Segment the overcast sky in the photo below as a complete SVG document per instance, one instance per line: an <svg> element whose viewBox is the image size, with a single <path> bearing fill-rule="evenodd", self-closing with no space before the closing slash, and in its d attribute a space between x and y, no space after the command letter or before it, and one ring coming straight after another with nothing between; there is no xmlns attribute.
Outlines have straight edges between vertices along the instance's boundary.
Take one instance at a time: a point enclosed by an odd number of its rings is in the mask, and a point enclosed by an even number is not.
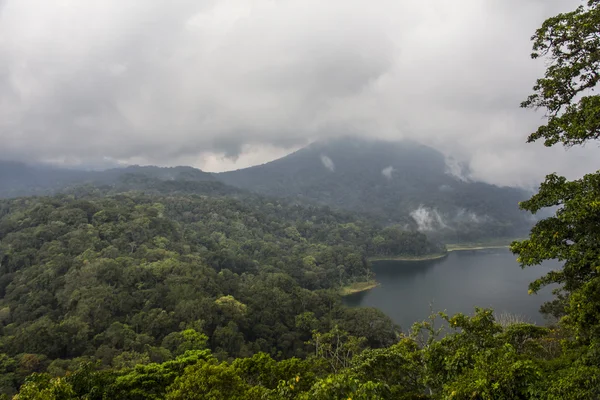
<svg viewBox="0 0 600 400"><path fill-rule="evenodd" d="M77 165L127 164L190 165L214 172L262 163L281 156L316 139L346 134L389 139L412 138L470 164L474 178L500 184L532 185L552 170L574 177L599 168L599 149L594 143L583 149L546 148L524 142L529 132L542 122L542 115L518 107L543 69L544 63L530 60L530 36L545 18L578 6L579 0L187 0L0 0L0 158Z"/></svg>

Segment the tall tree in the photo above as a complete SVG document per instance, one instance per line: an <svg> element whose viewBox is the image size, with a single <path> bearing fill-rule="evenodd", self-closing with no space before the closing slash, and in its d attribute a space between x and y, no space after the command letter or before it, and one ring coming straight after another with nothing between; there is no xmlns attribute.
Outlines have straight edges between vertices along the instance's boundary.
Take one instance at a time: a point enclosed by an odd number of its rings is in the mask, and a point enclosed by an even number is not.
<svg viewBox="0 0 600 400"><path fill-rule="evenodd" d="M521 208L535 213L544 207L559 207L555 215L539 222L532 230L527 240L513 243L512 251L519 255L519 262L523 267L540 264L543 260L556 259L564 262L563 270L550 272L530 285L530 291L535 292L545 285L558 284L558 300L545 308L561 318L564 325L571 328L578 339L588 343L600 337L600 170L573 181L554 174L548 175L535 196L520 204ZM600 0L589 0L586 5L582 5L572 12L560 14L545 21L532 38L533 44L532 58L545 57L549 61L543 78L538 79L533 89L534 93L520 105L525 108L545 109L547 121L528 137L528 143L543 139L546 146L561 144L568 147L600 139L600 96L594 92L600 81Z"/></svg>

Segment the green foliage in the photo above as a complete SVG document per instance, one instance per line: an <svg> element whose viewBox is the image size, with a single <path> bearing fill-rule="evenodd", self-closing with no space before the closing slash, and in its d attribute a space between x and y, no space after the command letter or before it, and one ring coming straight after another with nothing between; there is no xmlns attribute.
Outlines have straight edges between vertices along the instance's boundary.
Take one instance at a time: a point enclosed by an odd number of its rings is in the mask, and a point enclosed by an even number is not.
<svg viewBox="0 0 600 400"><path fill-rule="evenodd" d="M161 364L157 364L139 365L134 368L124 370L105 388L98 388L106 393L104 398L115 398L132 400L153 399L163 399L168 387L180 376L182 375L187 367L191 365L195 365L201 362L213 361L214 359L209 351L191 351L171 361ZM90 378L94 378L96 374L92 374Z"/></svg>
<svg viewBox="0 0 600 400"><path fill-rule="evenodd" d="M70 384L63 378L53 378L46 374L34 374L29 377L21 388L18 394L12 398L16 400L69 400L74 398L74 392Z"/></svg>
<svg viewBox="0 0 600 400"><path fill-rule="evenodd" d="M364 337L359 338L351 335L341 329L336 325L332 330L324 334L314 331L312 339L310 343L315 349L315 356L327 360L332 371L336 372L346 368L350 365L353 356L360 353L365 347L366 341Z"/></svg>
<svg viewBox="0 0 600 400"><path fill-rule="evenodd" d="M427 240L425 235L420 233L408 232L397 226L392 227L387 227L379 232L379 234L373 238L372 247L369 253L375 256L383 256L408 255L416 256L428 254L445 252L445 247L431 243Z"/></svg>
<svg viewBox="0 0 600 400"><path fill-rule="evenodd" d="M247 358L238 358L231 362L220 362L207 350L190 351L174 360L115 370L99 369L92 364L82 364L64 378L53 378L46 374L33 374L21 388L18 398L49 399L103 399L112 398L136 400L147 399L230 399L385 399L420 400L431 399L595 399L600 392L599 369L589 357L582 357L583 347L560 347L562 339L556 330L520 323L504 326L497 323L491 310L477 309L473 316L440 314L444 323L443 336L434 328L435 316L425 322L416 324L411 335L401 337L397 343L387 348L363 349L364 339L353 337L335 327L328 333L314 336L320 343L314 355L305 359L291 358L278 361L263 352Z"/></svg>
<svg viewBox="0 0 600 400"><path fill-rule="evenodd" d="M600 392L598 374L600 335L600 253L597 246L600 241L600 170L574 181L552 174L547 176L538 193L529 200L521 204L521 208L535 213L546 207L557 207L556 215L536 223L528 240L513 243L512 250L519 255L519 261L523 267L540 264L543 260L556 259L565 262L561 270L551 272L531 284L530 289L533 293L545 285L556 284L557 299L541 308L561 320L563 354L546 366L544 385L539 388L547 399L597 399ZM538 79L533 93L521 106L531 108L544 108L547 112L547 122L529 136L529 143L542 138L547 147L558 143L568 146L578 145L600 138L600 96L592 94L600 81L598 72L600 65L600 1L588 0L587 5L546 20L533 37L533 58L544 57L550 58L544 78ZM538 349L541 354L549 349L548 355L557 355L556 347L541 342Z"/></svg>
<svg viewBox="0 0 600 400"><path fill-rule="evenodd" d="M123 369L145 364L166 362L188 351L210 348L219 359L231 359L264 352L278 358L305 356L311 352L307 343L315 329L325 333L337 324L354 336L365 337L370 346L381 347L393 343L398 329L384 314L371 310L350 310L343 307L337 292L340 286L373 278L367 258L374 248L370 241L378 231L377 227L352 215L335 213L326 208L304 207L283 203L269 203L259 197L248 197L245 203L229 198L113 192L101 190L97 192L0 201L0 351L21 366L8 372L2 383L10 395L29 373L45 371L52 362L52 371L63 375L73 367L60 362L80 358L100 361L102 366ZM393 229L384 231L397 236L388 238L388 246L401 253L418 254L432 247L425 236Z"/></svg>
<svg viewBox="0 0 600 400"><path fill-rule="evenodd" d="M344 374L336 374L328 377L317 382L308 392L301 394L294 398L305 400L313 399L320 400L344 400L348 399L367 400L384 398L387 391L384 385L369 381L365 382L358 378ZM289 394L295 389L293 383L290 386Z"/></svg>
<svg viewBox="0 0 600 400"><path fill-rule="evenodd" d="M596 366L588 366L576 365L574 366L568 366L550 377L553 379L547 379L547 398L550 400L591 400L597 399L600 392L600 369Z"/></svg>
<svg viewBox="0 0 600 400"><path fill-rule="evenodd" d="M174 332L165 336L162 342L162 347L170 351L174 355L178 356L192 350L200 350L208 348L208 338L205 334L200 333L193 329L187 329L180 332Z"/></svg>
<svg viewBox="0 0 600 400"><path fill-rule="evenodd" d="M519 255L519 261L523 267L538 264L545 260L556 259L564 262L563 269L549 273L531 284L530 289L535 292L545 285L557 284L555 291L559 296L554 302L545 306L544 310L560 318L563 325L571 329L576 339L585 344L597 342L600 331L600 298L597 293L600 286L600 251L597 245L600 241L600 171L574 181L552 174L547 176L538 193L529 200L520 204L522 209L535 213L546 207L559 207L554 216L540 221L532 230L528 240L513 243L512 250ZM522 105L523 107L544 108L547 112L547 122L529 137L529 141L544 139L546 147L559 143L568 146L578 145L600 138L600 96L591 94L600 80L598 72L600 65L599 51L600 47L600 3L596 0L591 0L572 12L561 14L546 21L533 37L534 45L533 58L545 56L550 59L544 78L538 79L534 92Z"/></svg>
<svg viewBox="0 0 600 400"><path fill-rule="evenodd" d="M598 139L600 135L600 96L590 94L600 80L600 59L597 52L600 47L600 3L596 0L588 0L587 7L581 6L572 12L560 14L545 21L532 38L534 44L532 58L545 57L550 59L544 78L538 79L532 95L522 103L522 107L547 109L548 121L529 136L529 142L544 138L545 146L551 146L557 143L561 143L567 146L582 144L591 139Z"/></svg>
<svg viewBox="0 0 600 400"><path fill-rule="evenodd" d="M175 381L168 389L166 397L167 400L216 400L239 399L246 398L245 393L249 388L243 381L241 377L226 363L218 364L214 362L203 362L186 368L184 373L179 377Z"/></svg>
<svg viewBox="0 0 600 400"><path fill-rule="evenodd" d="M351 368L352 374L364 381L378 382L389 389L389 398L402 399L416 399L422 397L426 390L422 368L424 360L415 340L408 338L403 338L399 343L384 349L367 349L352 360Z"/></svg>
<svg viewBox="0 0 600 400"><path fill-rule="evenodd" d="M476 398L505 400L527 398L535 398L536 392L536 384L542 375L538 366L531 360L518 354L512 346L507 344L498 348L488 349L476 353L471 361L472 366L453 381L445 385L443 392L445 396L457 399L471 399Z"/></svg>
<svg viewBox="0 0 600 400"><path fill-rule="evenodd" d="M540 221L532 230L529 239L513 244L513 251L519 254L519 261L524 266L536 265L547 259L557 259L565 262L562 271L556 271L533 283L531 289L537 291L543 285L551 283L565 284L565 290L570 292L579 288L585 282L597 274L595 262L600 256L599 249L589 245L600 238L600 228L597 223L600 210L600 173L586 175L578 180L568 182L564 177L549 175L541 186L539 192L529 200L521 203L521 207L534 213L545 207L561 206L554 216Z"/></svg>

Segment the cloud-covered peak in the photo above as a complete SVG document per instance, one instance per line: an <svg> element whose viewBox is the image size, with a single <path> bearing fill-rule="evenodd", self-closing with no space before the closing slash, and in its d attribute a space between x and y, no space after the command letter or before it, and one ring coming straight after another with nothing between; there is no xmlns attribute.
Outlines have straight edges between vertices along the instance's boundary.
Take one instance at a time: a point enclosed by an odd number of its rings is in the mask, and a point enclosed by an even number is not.
<svg viewBox="0 0 600 400"><path fill-rule="evenodd" d="M540 123L540 115L519 110L517 105L526 96L544 64L529 61L529 37L546 17L574 8L579 1L462 0L414 2L350 0L319 1L315 0L211 0L167 2L101 0L48 2L33 0L6 0L0 3L0 158L71 164L97 164L107 159L126 164L194 165L204 169L220 170L265 162L317 139L347 134L388 139L415 139L469 164L474 178L502 184L532 184L551 168L576 174L590 169L596 158L593 149L565 151L524 145L526 135ZM576 157L583 160L570 166Z"/></svg>

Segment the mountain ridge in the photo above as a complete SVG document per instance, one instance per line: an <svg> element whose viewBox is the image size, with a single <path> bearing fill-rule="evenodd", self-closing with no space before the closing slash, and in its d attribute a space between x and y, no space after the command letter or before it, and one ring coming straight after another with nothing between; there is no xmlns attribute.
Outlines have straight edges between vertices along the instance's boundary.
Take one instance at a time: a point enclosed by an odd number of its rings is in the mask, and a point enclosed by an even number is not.
<svg viewBox="0 0 600 400"><path fill-rule="evenodd" d="M257 166L215 174L216 178L227 184L269 196L286 197L315 202L372 215L387 223L398 223L430 233L442 232L445 237L456 236L456 232L467 230L473 232L466 237L456 237L457 240L471 240L479 236L519 236L529 229L531 221L526 214L518 211L518 203L531 195L526 190L510 187L503 187L465 179L450 173L445 156L435 149L412 141L390 142L348 138L342 138L323 142L315 142L285 157ZM495 231L486 233L491 227Z"/></svg>
<svg viewBox="0 0 600 400"><path fill-rule="evenodd" d="M189 166L165 167L132 165L122 168L113 168L101 171L70 169L41 164L29 164L22 162L0 160L0 198L52 194L72 186L88 184L105 185L114 185L120 183L127 177L133 175L149 177L165 181L172 180L199 181L216 181L213 175Z"/></svg>
<svg viewBox="0 0 600 400"><path fill-rule="evenodd" d="M518 209L518 203L531 195L523 189L498 186L466 179L451 173L446 157L439 151L413 141L389 142L346 137L331 140L315 142L284 157L261 165L220 173L210 173L191 167L132 166L101 171L84 171L6 161L0 161L0 197L14 197L32 195L48 195L86 184L101 185L138 190L152 190L159 185L162 190L181 190L182 186L159 184L170 181L222 184L222 188L209 187L200 189L230 195L239 189L265 196L291 199L296 202L325 205L369 216L386 225L399 225L406 229L417 230L451 243L501 237L512 238L525 235L533 222L530 216Z"/></svg>

